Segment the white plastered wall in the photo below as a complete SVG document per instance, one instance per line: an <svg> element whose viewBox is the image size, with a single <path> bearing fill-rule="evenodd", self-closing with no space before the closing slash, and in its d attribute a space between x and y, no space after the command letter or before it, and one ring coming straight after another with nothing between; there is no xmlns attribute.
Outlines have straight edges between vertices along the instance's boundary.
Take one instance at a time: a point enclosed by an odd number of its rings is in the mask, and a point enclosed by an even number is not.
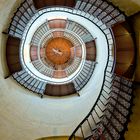
<svg viewBox="0 0 140 140"><path fill-rule="evenodd" d="M59 99L55 98L46 97L43 99L39 98L37 95L30 92L19 85L12 78L4 79L8 72L6 64L5 55L5 47L7 35L0 34L0 44L1 42L0 48L1 52L0 57L0 61L1 65L0 70L0 138L3 140L31 140L36 139L42 137L58 135L70 135L75 128L87 114L91 108L97 97L102 83L97 80L92 81L84 91L83 90L84 94L80 97L76 96L72 97L60 98ZM0 31L5 30L9 23L13 12L15 12L10 9L15 9L16 5L18 6L20 2L14 1L10 1L3 2L3 6L1 6L0 18L4 20L0 20ZM98 69L95 74L93 78L97 79L99 73ZM93 83L94 87L89 93L89 88L92 87ZM102 74L100 76L100 80L104 79ZM103 71L99 71L102 73Z"/></svg>

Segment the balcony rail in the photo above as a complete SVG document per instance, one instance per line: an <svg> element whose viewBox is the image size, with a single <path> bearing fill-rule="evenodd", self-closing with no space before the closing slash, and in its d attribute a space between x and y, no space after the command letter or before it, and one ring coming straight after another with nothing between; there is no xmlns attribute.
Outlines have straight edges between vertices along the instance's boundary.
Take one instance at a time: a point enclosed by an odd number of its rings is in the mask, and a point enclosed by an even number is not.
<svg viewBox="0 0 140 140"><path fill-rule="evenodd" d="M100 21L95 17L91 15L84 12L81 12L81 11L70 8L67 8L57 7L55 8L45 9L41 12L36 13L36 18L46 12L51 11L64 11L70 13L68 12L75 14L73 15L78 15L83 16L83 14L85 18L89 20L94 24L100 28L106 37L108 42L108 51L109 57L108 61L109 61L108 63L107 72L111 72L113 71L114 63L114 57L112 53L112 50L114 46L114 41L111 34L111 30L103 23ZM26 67L24 67L22 68L26 69L31 76L35 77L33 73ZM40 80L37 76L36 79L38 79L40 82ZM26 38L26 36L23 36L23 38ZM69 23L69 25L72 25L70 23ZM77 85L75 84L76 86L74 87L77 87ZM68 26L68 27L69 28L70 26ZM43 81L42 79L41 81ZM85 85L84 83L83 85ZM79 29L79 26L78 27Z"/></svg>
<svg viewBox="0 0 140 140"><path fill-rule="evenodd" d="M66 29L56 29L50 30L44 26L49 26L45 23L40 27L39 27L32 39L31 44L31 49L30 54L31 58L31 62L36 69L40 72L47 76L54 78L54 72L55 74L57 73L56 66L49 61L46 56L41 53L41 50L46 48L44 48L45 43L43 42L48 42L48 38L49 40L53 38L54 38L53 32L63 32L63 36L62 37L70 40L73 46L73 48L71 48L71 54L70 61L68 61L65 65L61 66L62 70L59 70L58 73L60 74L61 72L65 74L58 78L62 78L67 77L74 73L76 70L81 64L82 63L84 63L84 61L83 61L85 58L83 51L82 46L84 46L84 43L77 38L78 37L74 35L76 34L73 32ZM57 35L57 37L61 37L62 36ZM53 19L51 22L53 23ZM42 37L43 35L43 39Z"/></svg>
<svg viewBox="0 0 140 140"><path fill-rule="evenodd" d="M81 72L80 73L73 81L75 88L77 91L78 92L87 84L92 75L94 70L97 63L98 62L94 62L86 60L85 63L85 64Z"/></svg>
<svg viewBox="0 0 140 140"><path fill-rule="evenodd" d="M76 137L74 136L79 136L83 139L87 140L96 139L102 138L108 140L117 140L122 138L124 133L125 132L127 128L127 124L131 113L132 101L133 94L132 93L132 81L127 79L126 78L115 75L111 75L107 72L104 78L104 84L102 88L99 96L96 102L91 110L88 114L78 126L69 138L69 140L70 140Z"/></svg>
<svg viewBox="0 0 140 140"><path fill-rule="evenodd" d="M21 3L20 7L19 7L14 15L10 24L10 27L8 29L8 34L12 36L19 37L17 38L22 38L22 35L29 21L34 15L36 12L35 8L33 4L32 0L26 0L22 3Z"/></svg>
<svg viewBox="0 0 140 140"><path fill-rule="evenodd" d="M36 19L42 14L46 12L55 11L64 11L70 13L74 15L79 15L89 20L94 24L100 28L106 37L108 45L108 61L104 73L104 78L101 90L96 102L93 106L91 110L83 120L77 127L73 132L69 139L70 140L79 135L82 139L92 140L90 139L98 139L102 137L108 140L116 140L122 138L125 130L128 127L124 127L128 122L131 111L132 103L132 81L119 76L113 74L114 70L115 62L115 54L112 53L112 49L114 49L114 40L112 36L112 32L109 27L118 22L121 22L125 20L125 16L124 13L110 3L106 1L98 0L91 0L87 2L87 0L82 1L78 0L76 4L75 9L66 7L58 7L52 8L48 7L44 9L40 9L37 14L36 11L30 0L23 2L20 7L15 14L10 25L9 32L10 35L20 38L25 37L23 34L28 22L36 12ZM46 83L40 80L36 77L33 74L26 66L25 69L19 72L14 73L13 76L19 83L30 90L38 93L43 96L46 89ZM81 85L83 86L89 81L90 76L87 78L86 71L87 68L91 70L90 73L91 74L94 72L90 69L96 65L92 64L90 68L87 61L86 66L74 82L75 89L78 91L81 89ZM69 22L67 28L81 35L79 36L85 41L83 42L88 42L91 36L86 34L86 36L82 37L83 33L83 29L79 28L79 25ZM38 41L38 37L34 42L33 40L33 45L37 45ZM85 80L85 76L87 80L83 85L81 84L81 80Z"/></svg>
<svg viewBox="0 0 140 140"><path fill-rule="evenodd" d="M31 91L37 93L41 95L42 98L43 96L45 91L46 83L41 81L40 81L26 72L26 70L21 70L23 71L17 72L14 74L13 73L13 77L18 83L26 88Z"/></svg>
<svg viewBox="0 0 140 140"><path fill-rule="evenodd" d="M108 39L110 49L109 53L110 51L110 57L109 62L110 60L110 66L108 68L109 71L111 71L111 68L113 64L114 59L112 54L113 40L111 37L110 29L106 28L108 27L106 26L102 23L97 20L97 19L92 16L91 15L92 20L91 20L95 25L97 21L98 24L100 25L98 27L103 31L106 36L107 40ZM66 9L62 8L55 8L54 10L54 8L51 10L56 11L56 9L59 9L61 11L65 10L65 12L67 12ZM85 18L89 18L89 15L86 15ZM47 8L46 11L43 12L42 10L41 14L42 14L45 12L47 12ZM75 15L76 14L74 10L72 11ZM39 16L40 15L38 12L36 16L38 15ZM68 9L67 9L68 11L70 10ZM76 12L79 13L79 11ZM94 19L96 20L93 20Z"/></svg>
<svg viewBox="0 0 140 140"><path fill-rule="evenodd" d="M78 0L76 3L75 9L79 9L79 10L87 12L93 15L99 19L108 26L111 26L116 23L120 22L125 21L125 17L126 17L124 13L125 12L120 11L118 7L115 7L112 3L105 0L106 1L102 0L89 0L91 1L83 0Z"/></svg>

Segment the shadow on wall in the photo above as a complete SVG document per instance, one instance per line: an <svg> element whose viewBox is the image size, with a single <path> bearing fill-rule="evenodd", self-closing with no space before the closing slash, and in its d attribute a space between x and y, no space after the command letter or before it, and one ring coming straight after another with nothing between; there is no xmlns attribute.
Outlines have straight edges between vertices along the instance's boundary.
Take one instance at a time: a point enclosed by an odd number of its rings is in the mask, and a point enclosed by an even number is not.
<svg viewBox="0 0 140 140"><path fill-rule="evenodd" d="M117 74L131 79L133 76L133 74L135 70L135 47L133 37L133 32L132 32L130 27L127 22L123 22L125 23L117 24L116 25L112 27L115 39L116 45L116 62L115 73Z"/></svg>
<svg viewBox="0 0 140 140"><path fill-rule="evenodd" d="M136 43L137 47L137 61L136 65L137 63L136 67L135 74L134 78L136 82L140 82L140 12L134 16L132 16L132 19L130 16L130 20L135 32Z"/></svg>

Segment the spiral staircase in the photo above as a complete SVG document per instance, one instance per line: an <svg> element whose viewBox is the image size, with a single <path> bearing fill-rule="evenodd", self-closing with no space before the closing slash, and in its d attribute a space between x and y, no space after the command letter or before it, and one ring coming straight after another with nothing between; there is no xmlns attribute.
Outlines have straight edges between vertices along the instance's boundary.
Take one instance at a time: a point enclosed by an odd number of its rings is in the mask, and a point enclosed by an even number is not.
<svg viewBox="0 0 140 140"><path fill-rule="evenodd" d="M44 0L25 0L16 11L12 19L9 27L6 33L8 36L6 47L6 57L10 75L22 86L34 93L46 98L50 96L55 97L61 97L65 96L70 99L72 96L81 98L83 89L93 80L97 69L100 68L100 47L98 43L98 37L89 29L93 26L88 27L77 20L80 17L84 18L101 31L106 40L106 45L102 46L103 51L106 53L104 57L105 60L102 68L103 70L103 79L101 79L102 85L98 94L95 102L93 101L92 106L89 112L71 133L71 135L65 139L72 140L80 139L83 140L96 140L100 139L105 140L120 140L124 139L124 134L127 129L127 125L131 114L131 110L133 103L133 81L132 79L135 68L135 62L134 57L135 53L134 46L134 40L130 33L131 28L127 22L127 16L110 2L101 0L79 0L75 1L63 0L56 0L52 1ZM45 50L44 46L46 42L54 38L60 38L62 37L71 41L73 45L71 49L71 60L60 66L52 64L45 56L43 51ZM43 23L34 28L33 34L31 31L32 26L36 23L38 19ZM125 44L120 36L124 32L128 34L127 38L122 39L126 41ZM47 17L46 23L41 21L42 16ZM54 15L50 18L47 14ZM127 42L128 47L124 46ZM61 52L54 51L59 54ZM76 69L78 73L75 73Z"/></svg>

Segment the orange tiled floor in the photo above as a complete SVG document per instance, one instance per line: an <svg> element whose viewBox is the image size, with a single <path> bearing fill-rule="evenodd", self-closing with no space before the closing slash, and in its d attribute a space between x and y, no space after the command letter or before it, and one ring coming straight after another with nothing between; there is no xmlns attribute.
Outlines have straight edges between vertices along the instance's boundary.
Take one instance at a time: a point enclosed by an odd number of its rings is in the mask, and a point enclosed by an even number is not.
<svg viewBox="0 0 140 140"><path fill-rule="evenodd" d="M59 38L55 38L51 40L47 43L45 47L46 47L46 55L49 60L54 64L56 65L60 65L64 64L68 61L69 61L71 54L71 50L69 49L73 46L71 42L68 40L67 39L58 37Z"/></svg>

